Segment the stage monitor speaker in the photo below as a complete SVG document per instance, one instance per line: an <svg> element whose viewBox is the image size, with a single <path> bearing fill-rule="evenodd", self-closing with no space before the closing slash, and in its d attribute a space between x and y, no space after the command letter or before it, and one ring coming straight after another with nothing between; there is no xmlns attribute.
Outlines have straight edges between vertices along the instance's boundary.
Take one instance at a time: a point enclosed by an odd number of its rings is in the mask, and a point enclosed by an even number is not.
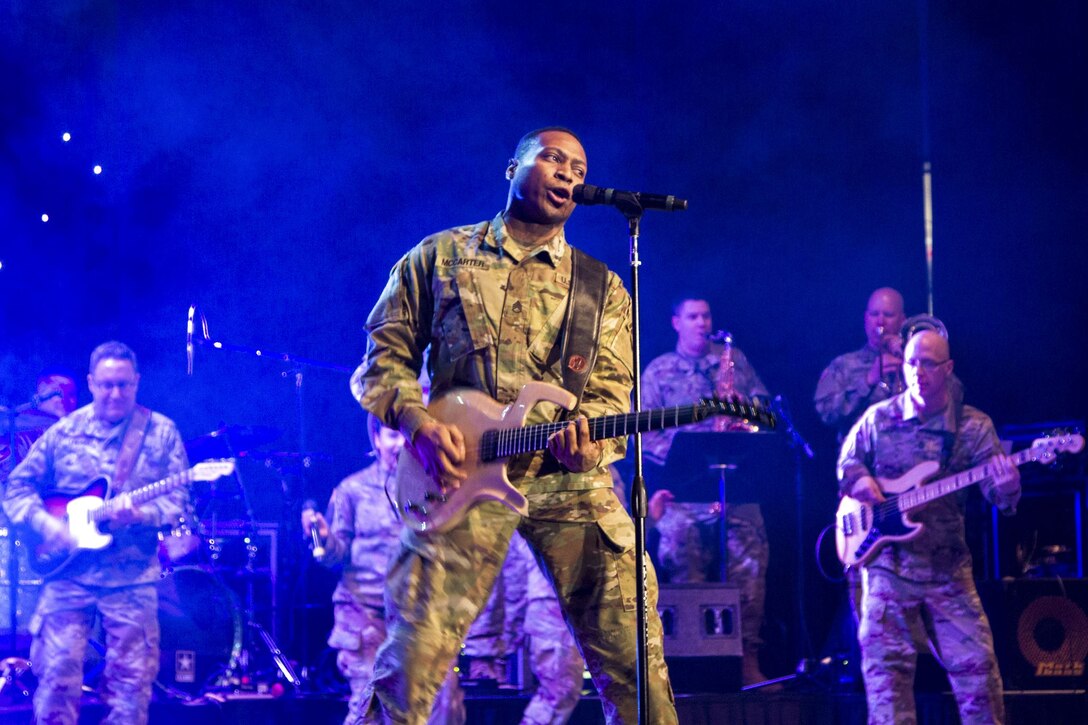
<svg viewBox="0 0 1088 725"><path fill-rule="evenodd" d="M667 657L701 657L742 656L739 595L736 588L715 583L711 584L661 585L659 595L658 608L664 630L664 652Z"/></svg>
<svg viewBox="0 0 1088 725"><path fill-rule="evenodd" d="M1011 690L1083 690L1087 688L1086 664L1088 660L1088 579L1023 579L989 583L979 586L994 633L996 651L1006 689Z"/></svg>

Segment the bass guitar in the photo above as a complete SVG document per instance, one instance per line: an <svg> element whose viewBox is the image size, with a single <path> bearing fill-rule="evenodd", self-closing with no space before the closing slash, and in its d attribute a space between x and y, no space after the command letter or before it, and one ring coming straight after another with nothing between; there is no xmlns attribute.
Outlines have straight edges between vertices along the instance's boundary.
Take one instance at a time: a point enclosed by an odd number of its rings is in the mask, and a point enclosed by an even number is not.
<svg viewBox="0 0 1088 725"><path fill-rule="evenodd" d="M112 541L112 535L101 531L99 527L100 522L107 520L119 506L116 498L110 498L110 479L103 476L92 480L83 491L73 496L56 493L43 496L43 504L47 513L64 523L72 543L70 547L58 548L54 543L43 541L37 533L28 530L24 535L27 540L31 568L45 578L50 578L61 572L81 551L105 549ZM195 481L212 481L235 472L235 459L222 459L201 462L189 469L128 492L134 507Z"/></svg>
<svg viewBox="0 0 1088 725"><path fill-rule="evenodd" d="M539 402L548 401L568 410L576 403L576 397L563 388L545 382L533 382L524 386L513 403L504 407L484 393L473 389L455 389L430 404L428 411L436 420L459 428L465 439L466 458L463 466L468 475L458 488L444 491L428 474L407 445L398 458L397 485L397 506L406 525L419 532L445 532L461 521L471 506L483 500L498 501L521 515L527 515L527 500L508 480L505 459L514 455L546 449L548 437L569 425L569 421L524 425L528 413ZM591 440L599 440L685 425L718 415L734 416L772 429L777 424L774 414L759 406L704 398L699 403L591 418L588 422Z"/></svg>
<svg viewBox="0 0 1088 725"><path fill-rule="evenodd" d="M909 513L929 502L960 490L990 477L990 462L984 463L951 476L926 483L940 469L937 461L926 461L915 466L902 476L893 480L877 480L887 500L874 505L866 504L846 496L841 499L836 516L835 530L837 552L840 560L846 568L868 563L884 545L890 542L911 540L923 531L923 525L911 520ZM1063 434L1035 440L1031 447L1011 455L1010 459L1017 467L1029 462L1050 463L1060 452L1077 453L1084 448L1084 438L1078 434Z"/></svg>

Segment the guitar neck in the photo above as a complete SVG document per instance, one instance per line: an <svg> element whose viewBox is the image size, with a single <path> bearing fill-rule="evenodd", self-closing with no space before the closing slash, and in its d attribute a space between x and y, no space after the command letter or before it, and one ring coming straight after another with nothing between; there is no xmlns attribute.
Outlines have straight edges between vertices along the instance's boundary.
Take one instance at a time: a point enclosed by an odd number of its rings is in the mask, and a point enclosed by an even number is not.
<svg viewBox="0 0 1088 725"><path fill-rule="evenodd" d="M701 404L687 404L630 413L604 416L588 419L591 440L601 440L685 425L703 420L708 416L707 408ZM569 425L569 421L560 421L503 430L490 430L480 437L481 457L484 461L545 449L549 436ZM714 412L740 417L755 417L759 411L750 405L718 401Z"/></svg>
<svg viewBox="0 0 1088 725"><path fill-rule="evenodd" d="M992 474L992 460L946 478L940 479L918 487L901 495L897 499L899 510L905 512L989 478ZM1033 460L1031 449L1026 449L1009 456L1010 460L1017 466Z"/></svg>
<svg viewBox="0 0 1088 725"><path fill-rule="evenodd" d="M192 473L192 469L188 469L169 476L159 481L144 486L129 492L133 506L138 506L160 496L164 495L188 483ZM117 499L111 498L93 512L92 517L95 521L104 521L117 507Z"/></svg>

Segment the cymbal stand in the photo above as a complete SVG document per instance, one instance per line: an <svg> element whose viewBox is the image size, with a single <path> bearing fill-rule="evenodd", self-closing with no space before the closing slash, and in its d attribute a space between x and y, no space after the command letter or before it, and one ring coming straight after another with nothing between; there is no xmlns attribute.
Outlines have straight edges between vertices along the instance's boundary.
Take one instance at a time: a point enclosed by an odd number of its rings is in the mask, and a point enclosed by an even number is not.
<svg viewBox="0 0 1088 725"><path fill-rule="evenodd" d="M297 688L301 682L293 667L273 638L255 618L254 589L256 572L255 561L258 550L254 515L243 476L236 468L235 474L239 487L239 491L245 511L245 523L243 531L243 540L246 546L246 563L242 570L245 581L243 614L245 627L242 638L243 646L232 657L218 683L222 685L250 684L254 678L250 670L252 662L250 646L252 642L251 631L255 633L271 656L273 661L285 679ZM228 435L224 436L226 448L231 456L236 455Z"/></svg>
<svg viewBox="0 0 1088 725"><path fill-rule="evenodd" d="M15 655L18 651L18 637L17 633L18 615L18 598L20 577L18 556L21 548L15 527L7 521L7 517L0 510L0 526L7 528L9 605L8 610L8 623L10 627L9 644L10 654ZM36 406L35 400L15 406L1 406L6 423L11 470L20 462L16 433L16 423L19 414ZM0 481L6 485L7 475L12 471L0 471Z"/></svg>

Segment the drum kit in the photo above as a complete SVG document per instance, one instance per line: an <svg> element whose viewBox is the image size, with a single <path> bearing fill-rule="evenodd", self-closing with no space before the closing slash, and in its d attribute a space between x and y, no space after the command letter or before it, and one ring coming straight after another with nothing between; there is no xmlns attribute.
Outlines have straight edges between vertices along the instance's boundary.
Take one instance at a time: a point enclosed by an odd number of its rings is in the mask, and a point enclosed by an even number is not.
<svg viewBox="0 0 1088 725"><path fill-rule="evenodd" d="M302 682L264 625L257 621L258 600L263 618L274 632L276 609L277 523L256 522L240 470L230 477L191 485L189 513L173 528L159 532L159 559L163 572L158 583L161 660L157 688L166 695L188 701L201 697L246 690L260 692L278 678L298 687ZM29 649L28 625L42 581L26 564L15 529L9 527L0 510L0 617L0 635L10 634L10 656L0 661L0 699L30 694L32 674L20 656ZM223 426L184 443L191 462L227 457L253 461L281 472L324 456L262 450L279 439L282 431L271 426ZM13 413L0 406L0 477L5 477L38 436L58 419L41 411L23 410ZM87 678L92 679L102 669L92 663L102 655L94 641L88 651Z"/></svg>

